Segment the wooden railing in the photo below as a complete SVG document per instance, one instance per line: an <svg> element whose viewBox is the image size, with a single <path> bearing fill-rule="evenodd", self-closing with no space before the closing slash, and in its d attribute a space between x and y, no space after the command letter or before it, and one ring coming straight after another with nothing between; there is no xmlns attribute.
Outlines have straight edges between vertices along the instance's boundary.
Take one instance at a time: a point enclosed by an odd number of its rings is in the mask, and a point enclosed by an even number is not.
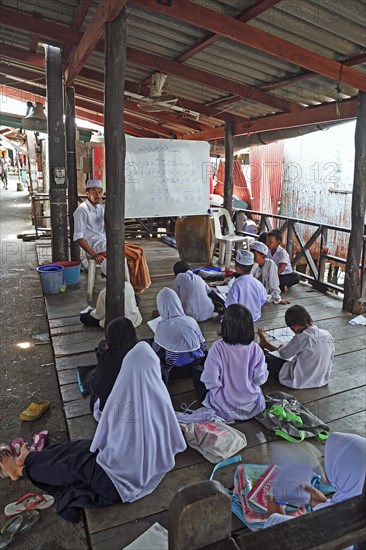
<svg viewBox="0 0 366 550"><path fill-rule="evenodd" d="M279 220L278 228L284 236L286 232L286 236L283 247L284 246L292 259L294 249L299 249L292 260L293 269L305 258L310 274L306 273L301 273L301 277L307 279L318 289L322 291L331 290L343 292L343 284L325 278L326 266L327 261L346 266L347 258L332 255L327 252L328 246L328 232L331 231L350 234L351 229L302 219L291 218L284 216L271 214L250 210L244 210L245 214L259 220L259 231L270 231L274 228L271 220ZM361 289L361 295L365 293L366 287L366 236L364 235L360 267L361 273L360 279ZM299 230L300 226L309 226L314 228L314 232L309 239L305 241L302 237ZM310 248L320 238L317 257L310 253ZM253 237L252 234L237 230L236 232Z"/></svg>

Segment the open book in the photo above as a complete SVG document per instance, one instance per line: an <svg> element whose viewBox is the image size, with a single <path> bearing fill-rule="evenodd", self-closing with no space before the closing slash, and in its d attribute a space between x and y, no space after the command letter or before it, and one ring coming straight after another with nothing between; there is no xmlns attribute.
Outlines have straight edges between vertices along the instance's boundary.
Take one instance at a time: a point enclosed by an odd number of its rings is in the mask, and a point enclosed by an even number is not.
<svg viewBox="0 0 366 550"><path fill-rule="evenodd" d="M147 322L147 324L153 332L155 335L155 333L157 326L162 319L160 315L159 317L158 317Z"/></svg>
<svg viewBox="0 0 366 550"><path fill-rule="evenodd" d="M279 475L279 468L275 465L271 465L262 476L251 490L247 496L247 500L262 510L267 511L267 504L266 497L268 493L270 493L272 487Z"/></svg>

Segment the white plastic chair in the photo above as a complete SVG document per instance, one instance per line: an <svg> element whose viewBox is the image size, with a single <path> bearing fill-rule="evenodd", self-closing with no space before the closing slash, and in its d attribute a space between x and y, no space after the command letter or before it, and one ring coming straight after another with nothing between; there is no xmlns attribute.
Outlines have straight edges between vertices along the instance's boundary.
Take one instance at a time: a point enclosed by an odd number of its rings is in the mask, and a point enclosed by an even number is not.
<svg viewBox="0 0 366 550"><path fill-rule="evenodd" d="M87 301L91 303L93 296L93 291L95 283L96 261L93 259L89 257L88 260L88 269L87 292ZM125 259L125 280L130 283L130 277L129 270L126 258Z"/></svg>
<svg viewBox="0 0 366 550"><path fill-rule="evenodd" d="M228 269L230 268L233 245L234 243L236 249L240 248L243 242L247 244L248 237L235 234L235 228L228 211L224 208L212 208L213 228L214 244L219 242L219 263L223 264L225 258L225 268ZM221 227L220 220L224 215L228 232L228 233L223 236Z"/></svg>

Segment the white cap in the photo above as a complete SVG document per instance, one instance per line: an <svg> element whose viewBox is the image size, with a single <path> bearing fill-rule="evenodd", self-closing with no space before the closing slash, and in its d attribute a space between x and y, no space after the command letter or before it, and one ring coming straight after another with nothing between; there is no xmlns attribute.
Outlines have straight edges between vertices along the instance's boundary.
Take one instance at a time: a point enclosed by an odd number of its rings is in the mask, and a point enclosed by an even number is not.
<svg viewBox="0 0 366 550"><path fill-rule="evenodd" d="M252 252L245 250L238 250L236 254L236 262L241 265L245 266L249 266L254 264L254 256Z"/></svg>
<svg viewBox="0 0 366 550"><path fill-rule="evenodd" d="M88 179L86 185L86 189L95 188L99 188L103 189L102 183L101 180L97 179Z"/></svg>
<svg viewBox="0 0 366 550"><path fill-rule="evenodd" d="M102 274L106 276L107 274L107 259L105 258L102 262L101 266L101 270Z"/></svg>
<svg viewBox="0 0 366 550"><path fill-rule="evenodd" d="M260 242L256 242L252 245L251 249L252 251L256 251L266 256L268 255L268 248L264 243Z"/></svg>

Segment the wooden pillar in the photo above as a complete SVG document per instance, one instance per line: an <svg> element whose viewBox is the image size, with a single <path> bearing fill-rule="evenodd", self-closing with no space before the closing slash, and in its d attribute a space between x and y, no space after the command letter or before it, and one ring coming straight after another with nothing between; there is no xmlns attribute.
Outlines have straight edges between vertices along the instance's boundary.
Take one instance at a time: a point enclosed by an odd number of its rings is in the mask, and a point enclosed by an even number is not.
<svg viewBox="0 0 366 550"><path fill-rule="evenodd" d="M225 170L224 193L224 207L232 214L232 206L233 184L233 152L234 154L233 146L233 125L229 122L225 122Z"/></svg>
<svg viewBox="0 0 366 550"><path fill-rule="evenodd" d="M361 280L359 268L363 245L364 223L366 207L366 102L366 92L359 92L358 99L358 108L355 138L355 163L352 202L352 224L348 250L345 278L344 287L344 294L343 309L350 312L361 313L364 309L361 298Z"/></svg>
<svg viewBox="0 0 366 550"><path fill-rule="evenodd" d="M78 206L77 177L76 158L76 135L75 112L75 93L73 87L67 87L66 90L67 101L66 118L66 140L67 162L68 197L68 206L70 237L70 244L71 260L80 260L80 248L78 244L73 241L74 225L74 221L73 214Z"/></svg>
<svg viewBox="0 0 366 550"><path fill-rule="evenodd" d="M45 46L46 64L47 117L48 139L49 189L50 199L52 260L57 261L69 260L66 193L66 167L65 150L64 111L63 107L64 103L62 77L62 61L60 48L47 45Z"/></svg>
<svg viewBox="0 0 366 550"><path fill-rule="evenodd" d="M105 220L107 244L107 268L106 303L106 328L111 320L120 316L124 316L124 292L125 270L124 255L125 237L125 160L126 146L124 132L124 95L126 48L126 9L124 8L115 20L106 24L105 41L105 97L104 120L106 173L106 199Z"/></svg>

